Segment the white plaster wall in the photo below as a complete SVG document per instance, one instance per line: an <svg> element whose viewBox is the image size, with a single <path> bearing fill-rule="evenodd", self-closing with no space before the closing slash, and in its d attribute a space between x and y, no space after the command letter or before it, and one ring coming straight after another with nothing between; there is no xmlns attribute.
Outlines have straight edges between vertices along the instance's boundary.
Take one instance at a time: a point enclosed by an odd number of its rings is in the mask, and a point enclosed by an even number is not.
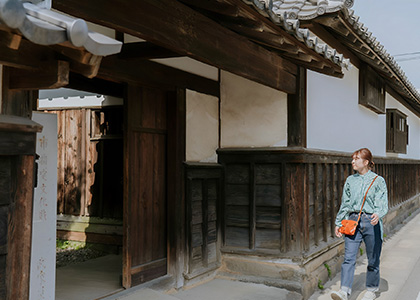
<svg viewBox="0 0 420 300"><path fill-rule="evenodd" d="M221 71L221 147L262 147L287 146L287 94L224 71Z"/></svg>
<svg viewBox="0 0 420 300"><path fill-rule="evenodd" d="M386 117L384 114L380 115L358 104L358 82L359 70L352 66L350 70L345 70L344 78L336 78L308 71L307 81L308 83L307 99L308 104L307 109L307 134L308 138L307 143L308 148L349 152L365 147L369 148L372 152L374 156L386 156Z"/></svg>
<svg viewBox="0 0 420 300"><path fill-rule="evenodd" d="M219 145L219 99L216 97L207 95L193 91L187 90L186 99L186 160L192 162L217 162L217 158L216 151Z"/></svg>
<svg viewBox="0 0 420 300"><path fill-rule="evenodd" d="M407 154L392 154L388 153L388 156L396 156L402 158L420 159L420 119L413 113L399 102L393 97L387 93L386 96L386 108L392 108L397 109L407 115L407 123L409 127L409 143L407 146Z"/></svg>

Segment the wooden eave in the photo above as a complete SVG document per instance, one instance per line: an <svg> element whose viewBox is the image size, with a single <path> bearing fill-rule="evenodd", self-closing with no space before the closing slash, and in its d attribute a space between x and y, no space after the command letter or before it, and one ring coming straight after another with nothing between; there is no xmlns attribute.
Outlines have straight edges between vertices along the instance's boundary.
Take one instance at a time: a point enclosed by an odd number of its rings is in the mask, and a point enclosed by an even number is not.
<svg viewBox="0 0 420 300"><path fill-rule="evenodd" d="M224 27L229 29L257 44L288 59L296 64L317 72L336 77L343 77L343 75L341 67L327 58L311 49L303 42L297 39L278 25L273 23L270 19L264 16L241 0L179 0L191 8L213 20Z"/></svg>
<svg viewBox="0 0 420 300"><path fill-rule="evenodd" d="M297 65L331 76L342 77L341 63L334 62L331 58L308 47L305 40L301 40L249 5L240 0L166 0L158 1L146 0L138 1L135 6L127 0L119 0L105 4L97 0L88 1L76 0L54 0L53 8L114 29L119 32L136 36L146 41L130 49L128 44L123 46L119 59L137 62L141 59L151 59L156 52L150 51L158 45L160 57L187 56L282 91L292 94L296 93L296 83ZM137 52L136 48L144 48ZM133 9L127 11L128 6Z"/></svg>
<svg viewBox="0 0 420 300"><path fill-rule="evenodd" d="M140 38L155 45L162 47L180 55L189 57L279 90L292 94L296 93L296 82L297 66L289 60L270 50L232 31L186 5L176 0L163 0L159 1L149 0L137 1L134 6L132 1L126 0L106 1L92 0L88 1L76 0L54 0L53 7L58 10L107 27L112 28L119 32L126 33ZM131 50L130 61L136 60Z"/></svg>
<svg viewBox="0 0 420 300"><path fill-rule="evenodd" d="M309 23L305 25L312 30L316 34L325 35L325 31L338 41L337 42L341 44L353 54L350 57L351 61L354 65L359 66L360 62L366 63L369 65L384 79L388 86L394 90L403 97L408 105L418 113L420 112L420 103L418 98L407 85L407 83L378 52L374 47L378 45L374 42L370 44L361 37L361 28L356 28L350 24L343 12L341 11L337 13L319 17L311 21L319 24L320 28L316 26L311 26Z"/></svg>

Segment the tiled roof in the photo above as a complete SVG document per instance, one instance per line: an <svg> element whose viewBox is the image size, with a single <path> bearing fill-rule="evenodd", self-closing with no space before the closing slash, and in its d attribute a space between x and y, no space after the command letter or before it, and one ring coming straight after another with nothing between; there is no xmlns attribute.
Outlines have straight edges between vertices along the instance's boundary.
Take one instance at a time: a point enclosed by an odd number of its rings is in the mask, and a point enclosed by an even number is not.
<svg viewBox="0 0 420 300"><path fill-rule="evenodd" d="M347 21L351 24L357 33L375 52L395 73L403 82L405 86L403 87L408 93L413 95L418 103L420 103L420 93L408 79L405 73L392 56L385 50L383 45L378 41L376 39L370 31L365 27L363 23L359 22L359 16L354 15L354 11L350 9L347 9L343 11Z"/></svg>
<svg viewBox="0 0 420 300"><path fill-rule="evenodd" d="M350 9L353 6L354 0L242 0L246 3L253 6L262 14L270 18L273 22L282 27L319 53L323 53L325 57L346 67L350 63L339 54L338 55L335 49L331 49L324 43L319 41L315 35L307 29L299 28L299 20L311 20L325 14L342 11L346 21L353 26L355 32L383 61L388 67L388 73L391 78L395 76L401 80L401 86L413 100L420 104L420 93L412 84L408 79L404 72L394 59L384 48L368 29L359 21L359 17L354 15L354 11ZM376 61L372 60L376 65Z"/></svg>
<svg viewBox="0 0 420 300"><path fill-rule="evenodd" d="M350 7L354 4L352 0L280 0L276 1L270 0L242 0L246 3L255 7L259 13L271 19L271 21L280 26L299 40L304 43L309 47L333 62L342 67L349 68L349 59L345 59L342 54L337 53L337 50L330 47L316 36L309 29L300 28L300 24L299 20L311 19L323 14L338 11L346 7Z"/></svg>
<svg viewBox="0 0 420 300"><path fill-rule="evenodd" d="M271 3L273 12L279 15L283 15L286 13L288 19L296 19L305 20L312 19L318 16L326 13L330 13L338 11L346 7L351 7L354 1L346 0L348 1L338 0L314 0L310 1L298 0L289 0L267 1L260 0L260 2L266 2Z"/></svg>
<svg viewBox="0 0 420 300"><path fill-rule="evenodd" d="M0 22L10 28L18 31L29 40L36 44L45 45L52 45L62 43L68 41L75 47L82 47L92 54L100 56L104 56L120 52L123 43L98 33L89 31L85 20L73 18L40 6L15 0L5 0L0 2Z"/></svg>

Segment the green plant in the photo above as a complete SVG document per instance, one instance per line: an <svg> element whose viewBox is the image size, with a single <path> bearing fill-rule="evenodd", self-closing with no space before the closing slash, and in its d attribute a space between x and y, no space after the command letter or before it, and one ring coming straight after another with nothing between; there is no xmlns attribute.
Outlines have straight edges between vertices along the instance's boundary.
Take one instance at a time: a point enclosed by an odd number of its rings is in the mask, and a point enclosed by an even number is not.
<svg viewBox="0 0 420 300"><path fill-rule="evenodd" d="M318 287L321 291L322 289L323 291L324 287L321 280L319 278L318 283Z"/></svg>
<svg viewBox="0 0 420 300"><path fill-rule="evenodd" d="M87 246L85 242L80 242L72 241L57 239L56 242L56 248L62 250L78 250L84 248L88 247Z"/></svg>
<svg viewBox="0 0 420 300"><path fill-rule="evenodd" d="M326 263L324 263L325 268L326 268L328 273L328 277L331 278L331 271L330 266Z"/></svg>
<svg viewBox="0 0 420 300"><path fill-rule="evenodd" d="M68 248L69 246L69 241L65 240L63 240L57 239L56 242L56 247L60 249L64 249L63 250Z"/></svg>
<svg viewBox="0 0 420 300"><path fill-rule="evenodd" d="M363 253L364 253L363 248L359 248L360 254L362 257Z"/></svg>

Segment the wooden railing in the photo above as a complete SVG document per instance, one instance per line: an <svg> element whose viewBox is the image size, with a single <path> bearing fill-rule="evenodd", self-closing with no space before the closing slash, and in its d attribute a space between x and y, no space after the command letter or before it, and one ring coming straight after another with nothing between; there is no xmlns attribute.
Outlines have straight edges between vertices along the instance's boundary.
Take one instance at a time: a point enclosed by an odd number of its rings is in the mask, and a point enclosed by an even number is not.
<svg viewBox="0 0 420 300"><path fill-rule="evenodd" d="M346 178L353 173L351 165L351 154L287 148L267 149L224 149L218 151L219 161L223 166L224 176L222 199L222 217L223 251L230 252L275 254L288 256L311 252L315 248L325 246L336 241L334 235L335 217L340 205L343 185ZM377 158L374 171L385 178L389 192L389 204L391 208L419 194L420 190L420 161L390 158Z"/></svg>

